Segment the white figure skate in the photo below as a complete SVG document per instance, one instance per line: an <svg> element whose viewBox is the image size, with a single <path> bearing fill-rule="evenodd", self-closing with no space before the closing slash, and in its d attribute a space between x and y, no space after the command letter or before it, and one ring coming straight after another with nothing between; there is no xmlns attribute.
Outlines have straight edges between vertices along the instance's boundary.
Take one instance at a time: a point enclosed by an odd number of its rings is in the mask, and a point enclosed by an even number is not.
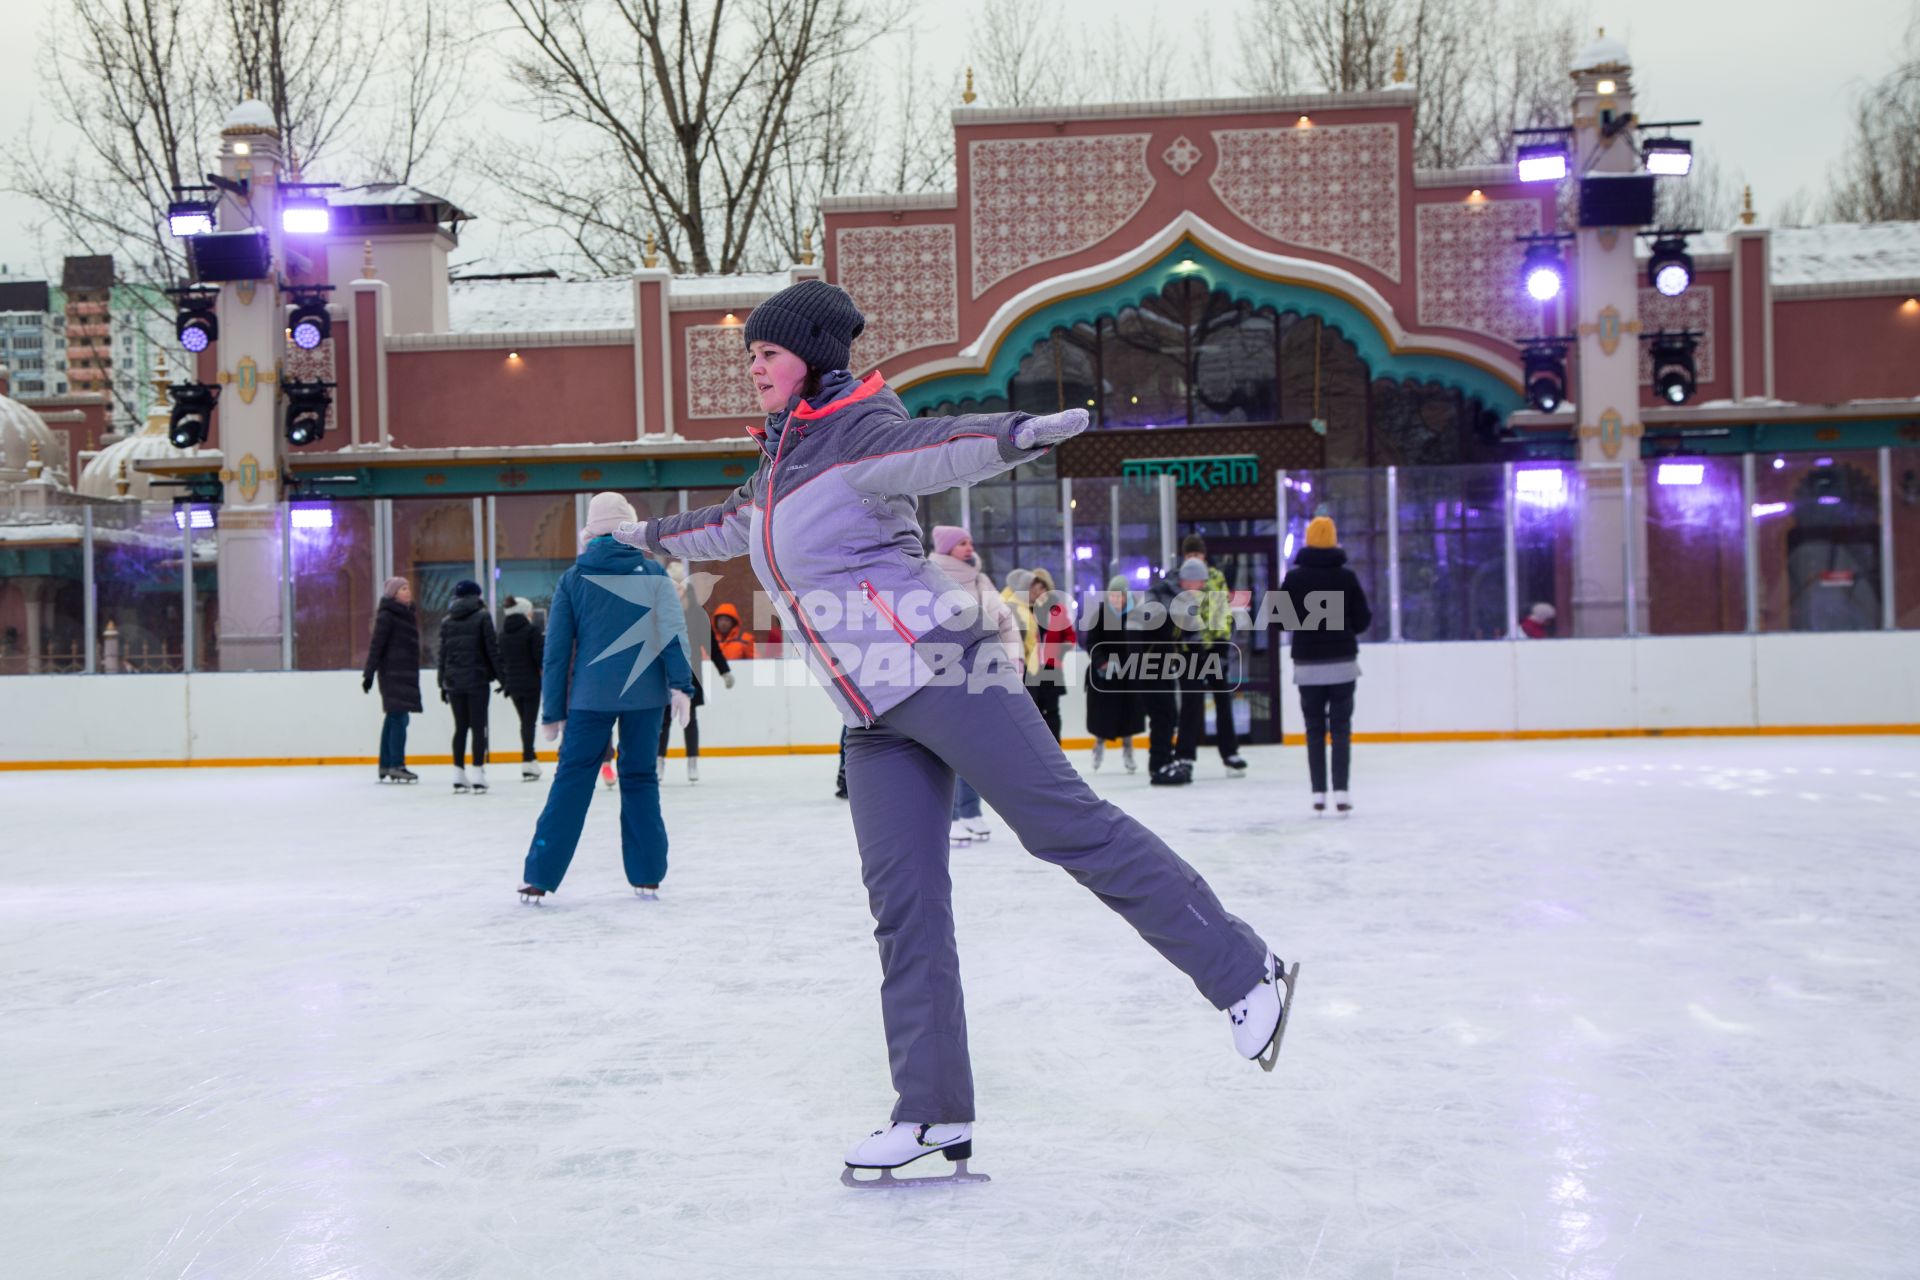
<svg viewBox="0 0 1920 1280"><path fill-rule="evenodd" d="M1264 1071L1271 1072L1276 1062L1292 1007L1299 966L1297 961L1287 970L1276 956L1269 954L1261 981L1243 1000L1228 1008L1236 1050L1244 1058L1259 1062Z"/></svg>
<svg viewBox="0 0 1920 1280"><path fill-rule="evenodd" d="M841 1181L848 1187L864 1189L940 1186L991 1181L988 1175L969 1172L966 1164L971 1157L970 1123L929 1125L896 1122L868 1136L848 1152ZM936 1152L942 1153L953 1168L945 1175L896 1178L893 1171ZM862 1172L874 1174L866 1178L858 1175Z"/></svg>
<svg viewBox="0 0 1920 1280"><path fill-rule="evenodd" d="M950 827L950 848L960 848L970 846L974 839L973 834L963 820L954 820Z"/></svg>

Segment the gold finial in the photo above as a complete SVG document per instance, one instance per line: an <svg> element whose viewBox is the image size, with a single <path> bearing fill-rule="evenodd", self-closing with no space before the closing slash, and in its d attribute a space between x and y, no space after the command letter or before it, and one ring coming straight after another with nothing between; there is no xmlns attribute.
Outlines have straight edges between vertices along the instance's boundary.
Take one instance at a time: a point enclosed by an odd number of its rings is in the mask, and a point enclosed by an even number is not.
<svg viewBox="0 0 1920 1280"><path fill-rule="evenodd" d="M157 401L163 403L168 402L171 379L166 350L163 348L158 352L152 382Z"/></svg>
<svg viewBox="0 0 1920 1280"><path fill-rule="evenodd" d="M978 99L974 89L974 69L970 66L966 69L965 84L962 96L963 105L971 105Z"/></svg>
<svg viewBox="0 0 1920 1280"><path fill-rule="evenodd" d="M657 268L659 261L655 232L649 231L646 238L643 260L643 266L649 269Z"/></svg>
<svg viewBox="0 0 1920 1280"><path fill-rule="evenodd" d="M44 468L40 444L37 439L30 440L27 468L26 468L28 480L40 480Z"/></svg>
<svg viewBox="0 0 1920 1280"><path fill-rule="evenodd" d="M115 484L117 496L127 497L130 489L130 468L128 460L123 459L120 465Z"/></svg>
<svg viewBox="0 0 1920 1280"><path fill-rule="evenodd" d="M376 270L375 266L373 244L371 239L365 239L363 245L362 279L374 279Z"/></svg>
<svg viewBox="0 0 1920 1280"><path fill-rule="evenodd" d="M1404 45L1397 45L1395 52L1392 80L1394 84L1402 84L1406 82L1407 76L1405 50Z"/></svg>
<svg viewBox="0 0 1920 1280"><path fill-rule="evenodd" d="M1748 183L1743 190L1743 206L1739 216L1742 225L1749 226L1754 224L1756 216L1753 204L1752 186Z"/></svg>
<svg viewBox="0 0 1920 1280"><path fill-rule="evenodd" d="M804 266L814 266L815 256L812 245L812 228L809 226L804 229L800 257L800 264Z"/></svg>

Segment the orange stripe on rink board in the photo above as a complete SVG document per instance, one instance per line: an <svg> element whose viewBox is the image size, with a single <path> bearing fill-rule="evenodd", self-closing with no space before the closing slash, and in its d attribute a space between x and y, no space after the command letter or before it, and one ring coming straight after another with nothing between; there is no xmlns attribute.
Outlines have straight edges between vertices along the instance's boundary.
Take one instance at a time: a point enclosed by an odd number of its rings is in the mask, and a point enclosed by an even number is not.
<svg viewBox="0 0 1920 1280"><path fill-rule="evenodd" d="M1413 733L1354 733L1355 742L1386 745L1405 744L1689 737L1904 736L1920 736L1920 724L1893 724L1631 729L1476 731ZM377 766L377 756L355 757L232 758L123 760L0 761L0 772L105 769L293 767L298 766ZM838 743L753 747L703 747L702 758L838 754ZM409 764L452 765L452 755L409 755ZM1092 737L1062 739L1063 750L1091 750ZM508 771L521 762L517 758L496 758L488 767ZM1281 745L1300 746L1301 734L1288 734ZM558 761L555 752L541 752L537 758L549 764ZM684 758L684 750L676 748L669 753L672 758ZM1144 734L1134 740L1144 746Z"/></svg>

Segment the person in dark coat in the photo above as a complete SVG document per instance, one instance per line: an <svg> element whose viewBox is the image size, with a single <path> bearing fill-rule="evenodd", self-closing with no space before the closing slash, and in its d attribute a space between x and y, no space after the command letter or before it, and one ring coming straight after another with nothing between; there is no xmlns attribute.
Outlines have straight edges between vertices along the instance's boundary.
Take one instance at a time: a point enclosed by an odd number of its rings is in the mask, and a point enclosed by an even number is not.
<svg viewBox="0 0 1920 1280"><path fill-rule="evenodd" d="M524 597L509 596L503 604L504 617L499 639L502 684L518 715L522 750L522 776L524 781L536 781L542 776L535 750L535 738L540 712L541 671L544 659L544 632L534 621L532 601Z"/></svg>
<svg viewBox="0 0 1920 1280"><path fill-rule="evenodd" d="M1109 581L1106 597L1090 622L1081 640L1090 653L1085 681L1087 730L1094 739L1093 764L1097 771L1103 762L1106 742L1117 738L1122 742L1125 768L1130 773L1136 770L1132 737L1146 730L1146 714L1133 680L1124 670L1128 655L1137 652L1128 645L1135 638L1126 632L1126 622L1132 607L1127 577L1116 574Z"/></svg>
<svg viewBox="0 0 1920 1280"><path fill-rule="evenodd" d="M1176 749L1179 708L1177 671L1185 661L1184 644L1188 632L1181 627L1178 619L1193 612L1187 603L1192 598L1174 570L1164 574L1153 582L1143 606L1130 614L1127 627L1139 646L1140 661L1136 688L1149 728L1149 781L1152 786L1185 785L1192 782L1192 762L1179 758Z"/></svg>
<svg viewBox="0 0 1920 1280"><path fill-rule="evenodd" d="M1369 628L1372 619L1365 593L1338 543L1333 519L1321 515L1308 522L1305 547L1299 552L1281 584L1295 615L1307 626L1291 632L1290 642L1293 670L1305 723L1313 806L1317 814L1325 812L1328 786L1327 745L1332 744L1332 787L1336 811L1344 815L1352 810L1348 792L1351 746L1351 721L1358 675L1358 636ZM1337 628L1316 625L1315 605L1329 606L1336 601L1342 608L1321 615L1341 622Z"/></svg>
<svg viewBox="0 0 1920 1280"><path fill-rule="evenodd" d="M411 585L405 577L388 578L375 618L368 656L363 671L363 692L370 692L377 678L385 714L380 747L379 776L381 782L417 782L418 776L405 767L405 749L409 714L424 712L419 682L421 661L420 634Z"/></svg>
<svg viewBox="0 0 1920 1280"><path fill-rule="evenodd" d="M501 679L501 659L497 635L490 615L485 608L479 583L465 579L456 585L452 605L440 624L439 683L442 700L450 705L455 721L453 748L456 793L485 792L487 788L484 772L488 750L488 718L492 684ZM467 739L472 733L474 770L470 779L465 768Z"/></svg>

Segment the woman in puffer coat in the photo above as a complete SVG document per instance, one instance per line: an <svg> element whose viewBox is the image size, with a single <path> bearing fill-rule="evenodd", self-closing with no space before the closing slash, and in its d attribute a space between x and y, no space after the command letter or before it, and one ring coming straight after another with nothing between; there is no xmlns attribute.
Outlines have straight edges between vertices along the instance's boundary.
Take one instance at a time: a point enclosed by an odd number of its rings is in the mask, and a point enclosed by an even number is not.
<svg viewBox="0 0 1920 1280"><path fill-rule="evenodd" d="M983 620L991 623L1005 652L1024 674L1025 667L1021 635L1013 616L985 573L980 570L970 531L960 526L936 526L932 531L930 561L978 600ZM984 825L980 795L963 776L957 776L949 843L959 846L990 839L991 829Z"/></svg>
<svg viewBox="0 0 1920 1280"><path fill-rule="evenodd" d="M1081 639L1089 654L1085 683L1087 732L1094 738L1093 765L1096 771L1102 766L1106 742L1116 739L1122 741L1124 766L1128 773L1136 772L1133 737L1146 729L1145 709L1133 678L1125 672L1129 661L1137 661L1143 649L1139 632L1129 634L1126 624L1132 607L1130 585L1125 575L1117 574L1110 579L1105 596Z"/></svg>
<svg viewBox="0 0 1920 1280"><path fill-rule="evenodd" d="M542 776L535 749L535 738L540 712L541 673L544 660L544 633L533 620L533 603L529 598L509 596L503 603L503 621L499 637L501 664L501 684L518 715L522 750L522 777L524 781L537 781Z"/></svg>
<svg viewBox="0 0 1920 1280"><path fill-rule="evenodd" d="M955 775L964 775L1037 857L1066 869L1190 978L1209 1003L1228 1013L1235 1051L1266 1066L1277 1057L1294 977L1253 930L1227 912L1203 879L1146 826L1093 793L1060 751L976 599L925 559L916 498L998 475L1088 428L1085 410L914 418L878 373L858 379L846 366L865 321L844 290L807 279L759 303L742 329L750 378L768 417L750 432L762 456L753 476L722 504L617 528L615 537L657 555L716 561L747 555L789 638L849 725L847 755L852 814L882 967L881 1002L896 1101L890 1121L847 1152L847 1171L895 1168L937 1152L950 1162L970 1157L974 1099L952 906L948 836Z"/></svg>
<svg viewBox="0 0 1920 1280"><path fill-rule="evenodd" d="M420 685L421 650L418 620L408 579L395 576L386 581L374 624L368 656L363 671L363 692L371 692L376 679L379 683L385 717L381 738L379 774L380 782L418 782L418 776L404 766L408 715L424 711Z"/></svg>

